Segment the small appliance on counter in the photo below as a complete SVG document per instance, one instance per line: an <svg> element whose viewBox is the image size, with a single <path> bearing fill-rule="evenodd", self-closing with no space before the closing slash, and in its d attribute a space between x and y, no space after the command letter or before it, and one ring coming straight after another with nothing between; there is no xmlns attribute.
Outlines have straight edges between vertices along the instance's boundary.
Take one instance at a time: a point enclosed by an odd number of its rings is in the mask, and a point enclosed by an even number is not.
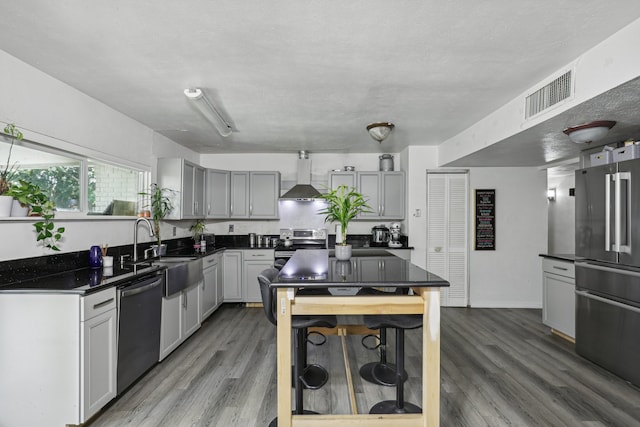
<svg viewBox="0 0 640 427"><path fill-rule="evenodd" d="M402 242L400 241L401 233L401 224L399 223L392 223L390 227L390 240L388 244L389 247L395 248L402 247Z"/></svg>
<svg viewBox="0 0 640 427"><path fill-rule="evenodd" d="M371 246L387 246L389 242L390 236L390 230L385 225L382 224L372 227Z"/></svg>

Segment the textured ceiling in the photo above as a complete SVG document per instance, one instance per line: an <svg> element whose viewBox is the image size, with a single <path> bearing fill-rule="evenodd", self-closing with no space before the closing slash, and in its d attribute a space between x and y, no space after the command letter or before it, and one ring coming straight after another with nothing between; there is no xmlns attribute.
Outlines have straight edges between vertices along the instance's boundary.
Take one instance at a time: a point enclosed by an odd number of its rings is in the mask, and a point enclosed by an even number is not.
<svg viewBox="0 0 640 427"><path fill-rule="evenodd" d="M436 145L461 132L640 16L640 1L620 0L613 3L600 0L561 0L550 2L535 0L461 0L393 1L383 0L327 1L191 0L176 1L128 0L22 0L3 3L0 49L61 80L185 146L202 153L229 152L294 152L302 148L314 152L397 152L409 145ZM221 138L182 94L185 87L202 87L228 117L236 131L229 138ZM542 127L515 136L524 147L502 161L516 165L523 151L537 145L535 132L557 133L557 126ZM393 121L397 127L382 146L369 137L364 126L373 121Z"/></svg>

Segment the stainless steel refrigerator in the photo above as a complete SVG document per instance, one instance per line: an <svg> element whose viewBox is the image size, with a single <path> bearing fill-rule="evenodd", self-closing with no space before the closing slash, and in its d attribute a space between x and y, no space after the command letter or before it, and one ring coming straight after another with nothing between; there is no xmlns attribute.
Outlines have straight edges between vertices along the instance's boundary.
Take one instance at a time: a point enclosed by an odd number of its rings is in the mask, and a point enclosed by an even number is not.
<svg viewBox="0 0 640 427"><path fill-rule="evenodd" d="M635 384L640 386L640 159L577 170L575 176L576 238L576 352L586 358Z"/></svg>

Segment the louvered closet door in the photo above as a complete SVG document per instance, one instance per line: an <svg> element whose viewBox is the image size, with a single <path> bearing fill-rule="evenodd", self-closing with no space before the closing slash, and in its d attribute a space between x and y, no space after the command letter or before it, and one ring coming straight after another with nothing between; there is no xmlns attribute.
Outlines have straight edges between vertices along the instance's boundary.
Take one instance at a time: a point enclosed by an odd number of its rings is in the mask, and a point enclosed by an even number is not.
<svg viewBox="0 0 640 427"><path fill-rule="evenodd" d="M427 269L449 281L452 287L443 289L441 293L441 305L446 306L466 306L468 298L468 228L467 224L468 214L468 175L464 173L427 173Z"/></svg>

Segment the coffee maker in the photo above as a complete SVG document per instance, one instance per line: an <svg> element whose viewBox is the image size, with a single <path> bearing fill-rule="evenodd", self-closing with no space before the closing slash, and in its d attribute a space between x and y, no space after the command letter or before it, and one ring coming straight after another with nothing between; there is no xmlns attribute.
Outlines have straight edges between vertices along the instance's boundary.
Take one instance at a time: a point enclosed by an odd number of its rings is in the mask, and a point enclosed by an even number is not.
<svg viewBox="0 0 640 427"><path fill-rule="evenodd" d="M390 241L388 242L388 246L394 248L402 247L402 244L400 240L401 234L401 224L399 223L392 223L390 226Z"/></svg>

